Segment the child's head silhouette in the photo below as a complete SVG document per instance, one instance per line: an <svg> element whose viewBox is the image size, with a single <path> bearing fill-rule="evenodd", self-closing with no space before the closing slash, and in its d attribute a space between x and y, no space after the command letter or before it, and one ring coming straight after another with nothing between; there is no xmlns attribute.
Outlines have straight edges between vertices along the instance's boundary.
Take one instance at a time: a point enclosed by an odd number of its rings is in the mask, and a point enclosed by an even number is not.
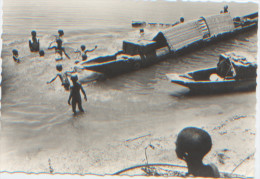
<svg viewBox="0 0 260 179"><path fill-rule="evenodd" d="M61 64L57 64L56 67L57 71L62 71L62 69L63 69Z"/></svg>

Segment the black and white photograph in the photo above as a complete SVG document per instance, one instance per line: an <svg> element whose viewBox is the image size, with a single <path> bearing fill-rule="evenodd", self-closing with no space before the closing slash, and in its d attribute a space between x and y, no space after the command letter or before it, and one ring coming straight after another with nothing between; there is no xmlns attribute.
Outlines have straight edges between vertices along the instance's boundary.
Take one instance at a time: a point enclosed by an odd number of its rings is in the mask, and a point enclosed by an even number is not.
<svg viewBox="0 0 260 179"><path fill-rule="evenodd" d="M0 176L11 177L20 174L24 176L56 176L60 175L79 176L130 176L139 177L150 176L188 178L198 177L219 178L257 178L257 154L256 142L259 138L257 132L257 92L258 18L259 5L257 1L215 1L153 0L1 0L2 14L1 81L0 158Z"/></svg>

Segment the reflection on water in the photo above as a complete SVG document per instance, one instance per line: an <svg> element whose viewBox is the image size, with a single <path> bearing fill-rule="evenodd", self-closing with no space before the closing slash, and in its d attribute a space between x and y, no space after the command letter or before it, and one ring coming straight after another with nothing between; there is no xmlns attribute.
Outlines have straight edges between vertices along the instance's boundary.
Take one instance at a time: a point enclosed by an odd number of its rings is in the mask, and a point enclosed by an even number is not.
<svg viewBox="0 0 260 179"><path fill-rule="evenodd" d="M185 119L187 121L192 120L194 111L203 108L210 108L212 115L217 114L220 109L223 113L228 112L232 115L239 111L232 108L235 99L240 102L239 107L248 110L255 104L255 92L202 97L197 98L185 95L186 89L168 82L164 74L174 72L181 73L215 65L219 54L228 50L242 50L257 55L257 32L253 31L239 35L235 38L224 41L174 59L168 59L153 66L103 81L87 83L83 85L88 97L88 102L83 103L85 113L76 117L72 115L71 107L67 105L68 93L61 87L59 79L49 86L45 83L56 75L53 51L46 50L50 42L55 39L52 35L57 34L57 29L63 29L65 33L65 42L64 46L73 60L65 59L62 63L65 70L70 70L77 55L72 52L84 44L90 49L97 45L97 50L90 54L89 58L101 55L113 54L122 48L122 40L137 38L140 30L131 28L131 20L143 20L149 22L173 23L183 16L188 20L204 15L217 14L223 7L224 3L197 3L173 2L116 1L90 1L80 0L72 1L66 0L46 1L40 0L36 1L28 0L23 1L15 0L5 0L4 4L3 25L3 48L2 55L3 63L2 106L1 161L6 164L0 170L16 171L18 170L39 172L48 170L48 159L52 157L52 164L57 172L89 172L100 173L111 172L121 168L116 165L121 157L112 152L114 147L123 139L135 134L156 130L153 123L159 120L161 126L178 122ZM37 53L29 53L28 42L32 28L36 30L41 43L41 48L45 50L45 58L40 58ZM258 10L256 4L248 3L243 4L229 3L229 8L233 16L242 15ZM22 64L14 64L12 59L11 52L14 48L18 49ZM146 34L153 34L157 30L145 29ZM122 165L129 165L131 160L123 159ZM140 158L136 158L135 163L142 162ZM115 156L109 157L111 151ZM104 151L107 146L109 152ZM114 163L114 169L110 164Z"/></svg>

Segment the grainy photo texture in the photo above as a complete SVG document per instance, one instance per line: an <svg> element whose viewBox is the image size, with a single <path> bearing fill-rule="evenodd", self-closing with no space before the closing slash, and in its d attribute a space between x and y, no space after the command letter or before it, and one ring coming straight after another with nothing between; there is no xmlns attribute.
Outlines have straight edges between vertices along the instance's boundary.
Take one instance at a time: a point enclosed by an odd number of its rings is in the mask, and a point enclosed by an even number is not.
<svg viewBox="0 0 260 179"><path fill-rule="evenodd" d="M2 82L0 151L0 173L8 173L73 174L85 175L89 174L102 175L208 177L218 178L255 177L256 99L256 91L258 4L253 2L200 2L182 1L82 0L3 0L2 5L3 14L2 39Z"/></svg>

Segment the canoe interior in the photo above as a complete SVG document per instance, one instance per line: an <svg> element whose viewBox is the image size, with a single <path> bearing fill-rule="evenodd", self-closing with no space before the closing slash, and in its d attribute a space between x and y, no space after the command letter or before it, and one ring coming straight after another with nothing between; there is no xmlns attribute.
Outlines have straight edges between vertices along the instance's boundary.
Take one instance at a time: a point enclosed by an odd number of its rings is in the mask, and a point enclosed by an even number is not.
<svg viewBox="0 0 260 179"><path fill-rule="evenodd" d="M210 75L214 73L216 73L216 68L210 68L208 69L202 70L191 72L188 73L188 75L192 77L194 81L209 81L210 79Z"/></svg>

